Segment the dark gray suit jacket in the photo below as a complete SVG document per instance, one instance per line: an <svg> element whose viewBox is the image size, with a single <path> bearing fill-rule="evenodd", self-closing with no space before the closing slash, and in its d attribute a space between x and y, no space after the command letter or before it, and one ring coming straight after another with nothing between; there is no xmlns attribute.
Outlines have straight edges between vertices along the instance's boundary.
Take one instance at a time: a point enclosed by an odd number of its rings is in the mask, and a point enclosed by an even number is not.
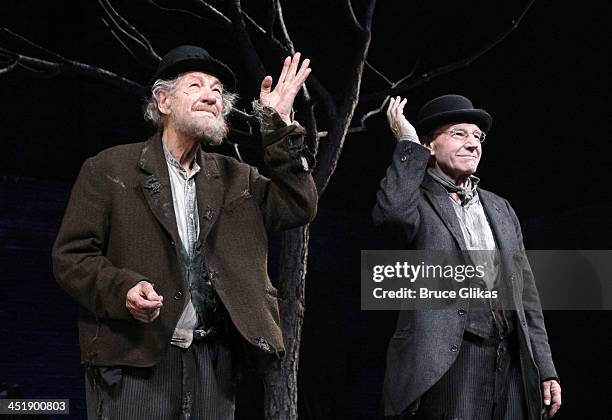
<svg viewBox="0 0 612 420"><path fill-rule="evenodd" d="M374 224L395 226L405 237L407 248L419 250L465 250L466 248L459 222L445 189L425 173L430 154L428 149L412 141L400 141L397 146L391 163L381 184L373 214ZM400 311L395 332L389 343L383 394L384 415L400 415L442 377L456 359L463 337L470 300L458 298L445 309L429 311ZM479 187L478 193L500 250L516 250L523 258L511 265L515 269L502 271L506 281L512 288L512 303L516 311L525 388L531 419L539 419L541 401L540 380L557 376L552 359L538 295L529 263L525 257L521 229L515 212L506 200Z"/></svg>

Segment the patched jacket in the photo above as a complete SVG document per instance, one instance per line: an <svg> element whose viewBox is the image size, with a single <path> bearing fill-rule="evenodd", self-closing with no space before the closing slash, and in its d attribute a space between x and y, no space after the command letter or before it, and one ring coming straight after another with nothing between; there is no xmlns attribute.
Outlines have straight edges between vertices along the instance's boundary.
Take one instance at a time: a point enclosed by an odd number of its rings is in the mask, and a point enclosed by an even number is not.
<svg viewBox="0 0 612 420"><path fill-rule="evenodd" d="M53 251L53 267L56 280L80 305L79 334L82 362L101 366L152 366L158 362L170 344L171 337L184 306L187 290L180 262L180 240L177 229L169 177L160 136L156 135L143 143L123 145L105 150L85 162L75 183ZM202 170L195 176L201 240L209 276L236 329L245 340L266 353L281 355L284 351L276 291L270 281L267 271L268 233L297 227L313 221L317 205L317 192L308 166L300 156L295 156L295 147L303 144L305 130L297 124L286 126L275 114L274 129L263 133L264 159L270 171L270 179L260 175L255 168L229 157L202 151L196 158ZM164 300L160 316L149 325L135 320L125 306L126 293L141 280L151 281Z"/></svg>

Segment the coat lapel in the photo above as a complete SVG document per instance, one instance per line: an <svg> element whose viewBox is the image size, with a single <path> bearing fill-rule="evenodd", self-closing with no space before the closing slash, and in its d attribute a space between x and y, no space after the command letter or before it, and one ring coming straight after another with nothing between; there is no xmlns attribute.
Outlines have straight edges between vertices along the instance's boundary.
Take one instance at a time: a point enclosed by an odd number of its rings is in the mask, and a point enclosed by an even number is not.
<svg viewBox="0 0 612 420"><path fill-rule="evenodd" d="M154 216L176 244L180 244L180 238L178 233L168 170L164 155L160 136L156 134L147 141L143 147L138 165L145 175L141 181L141 188L145 198Z"/></svg>
<svg viewBox="0 0 612 420"><path fill-rule="evenodd" d="M199 240L203 245L211 229L219 214L223 201L225 190L221 177L217 160L211 154L201 151L199 163L201 167L201 172L195 177L196 183L196 191L198 210L200 222L200 233Z"/></svg>
<svg viewBox="0 0 612 420"><path fill-rule="evenodd" d="M521 245L517 246L516 235L514 228L509 219L504 213L502 209L503 205L497 197L490 193L479 188L478 191L480 200L496 240L497 247L500 251L501 259L501 279L512 291L510 295L512 297L514 307L517 308L517 304L521 299L520 294L523 287L516 284L516 273L521 271L525 263L523 259L524 254L518 251ZM500 284L496 287L500 288Z"/></svg>
<svg viewBox="0 0 612 420"><path fill-rule="evenodd" d="M421 185L425 188L425 192L432 205L457 242L460 249L465 250L466 248L465 242L458 219L447 192L443 187L433 180L427 173Z"/></svg>
<svg viewBox="0 0 612 420"><path fill-rule="evenodd" d="M500 203L489 192L478 189L479 197L490 225L494 233L498 248L503 250L516 248L516 247L511 240L514 230L510 225L507 217L504 216Z"/></svg>

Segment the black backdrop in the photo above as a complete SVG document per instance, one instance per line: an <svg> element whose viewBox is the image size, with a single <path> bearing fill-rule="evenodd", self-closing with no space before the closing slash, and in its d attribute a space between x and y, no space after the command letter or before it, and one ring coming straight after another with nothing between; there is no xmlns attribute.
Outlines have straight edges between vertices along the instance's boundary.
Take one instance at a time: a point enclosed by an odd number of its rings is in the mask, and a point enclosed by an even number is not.
<svg viewBox="0 0 612 420"><path fill-rule="evenodd" d="M517 30L494 49L470 65L410 90L406 115L413 119L420 104L441 93L464 93L495 118L478 173L483 186L509 199L522 221L527 249L610 249L612 199L605 183L610 172L609 63L609 2L595 0L587 3L537 1ZM71 398L73 418L83 417L83 380L78 365L76 306L55 284L50 273L49 251L62 215L70 187L84 159L111 145L142 140L150 131L140 116L140 99L102 83L67 74L48 79L35 79L25 70L0 75L0 181L0 258L2 278L0 381L11 396ZM321 202L317 220L313 223L307 289L307 310L300 363L300 412L303 419L378 418L385 348L394 326L396 313L359 311L359 250L377 247L379 238L368 220L376 189L389 162L394 143L381 115L368 120L368 132L349 135L337 170ZM421 72L469 54L507 26L525 4L513 2L380 2L376 10L369 61L393 80L405 75L419 56ZM612 316L607 312L561 311L546 313L550 341L565 393L560 419L606 418L611 412L607 400L612 374L610 362ZM64 55L113 70L143 83L149 74L120 49L100 20L101 10L97 2L66 2L4 1L0 7L0 24ZM285 6L289 28L299 49L312 59L315 72L332 87L341 74L352 44L326 12L333 3L313 0ZM175 15L164 21L144 0L116 6L164 52L178 43L200 43L236 67L230 42L212 27L192 25ZM259 418L261 389L252 378L242 388L239 410L240 418ZM366 69L362 90L364 94L384 88L382 80ZM256 91L252 85L241 89L246 104ZM255 10L257 2L244 2ZM360 105L360 111L377 103Z"/></svg>

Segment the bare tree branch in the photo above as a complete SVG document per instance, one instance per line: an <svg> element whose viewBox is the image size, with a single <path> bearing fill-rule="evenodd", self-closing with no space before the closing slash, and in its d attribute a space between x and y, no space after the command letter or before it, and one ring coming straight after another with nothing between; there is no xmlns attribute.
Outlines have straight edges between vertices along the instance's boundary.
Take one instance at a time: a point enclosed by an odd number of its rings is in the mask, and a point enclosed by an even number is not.
<svg viewBox="0 0 612 420"><path fill-rule="evenodd" d="M367 127L365 125L366 120L373 116L378 114L383 111L385 107L390 96L386 96L382 102L380 106L363 114L360 118L359 123L355 126L349 128L347 133L352 134L352 133L363 132L367 131ZM390 79L366 61L365 64L376 74L382 78L389 84L391 88L394 88L400 84L405 80L413 75L417 68L418 67L420 58L415 62L413 67L409 73L397 81L395 82L390 81Z"/></svg>
<svg viewBox="0 0 612 420"><path fill-rule="evenodd" d="M354 10L351 0L345 0L341 3L345 6L345 17L347 17L353 26L355 28L361 31L365 30L364 28L357 18L355 13Z"/></svg>
<svg viewBox="0 0 612 420"><path fill-rule="evenodd" d="M250 137L254 137L255 135L253 128L253 126L257 125L258 121L254 114L251 114L243 110L234 107L232 110L230 115L234 116L238 119L248 127L248 131L246 131L230 127L230 131L236 132L244 136Z"/></svg>
<svg viewBox="0 0 612 420"><path fill-rule="evenodd" d="M143 95L145 88L138 83L123 77L113 72L97 67L67 59L61 62L54 62L12 52L17 57L14 64L5 70L13 70L19 66L39 76L50 77L63 73L71 72L89 77L98 80L103 81L136 95Z"/></svg>
<svg viewBox="0 0 612 420"><path fill-rule="evenodd" d="M316 76L311 73L308 80L307 85L313 88L313 90L321 100L329 118L332 118L337 112L336 105L334 102L330 93ZM280 0L274 0L273 4L278 23L281 30L282 37L282 41L285 44L289 54L293 55L295 52L295 48L287 29ZM315 156L318 149L318 137L313 139L311 145L315 154ZM305 96L310 97L305 85ZM314 110L310 110L313 114L313 122L314 120ZM313 133L317 132L315 128Z"/></svg>
<svg viewBox="0 0 612 420"><path fill-rule="evenodd" d="M308 86L312 86L317 92L323 101L328 115L336 110L329 93L315 76L311 73L308 81L299 92L299 100L303 102L306 107L303 122L307 130L306 144L311 148L312 153L316 155L318 151L318 142L316 117L314 111L314 105L312 102ZM280 0L273 0L272 5L273 9L272 12L281 29L282 41L277 40L272 36L278 44L282 46L285 53L291 55L295 54L295 48L287 29Z"/></svg>
<svg viewBox="0 0 612 420"><path fill-rule="evenodd" d="M508 37L513 31L517 29L522 20L536 0L531 0L522 11L517 19L511 20L511 25L489 42L469 56L458 60L450 64L444 65L427 72L422 73L418 78L406 82L398 86L364 95L359 98L359 102L368 102L381 100L387 96L392 96L402 94L409 91L414 88L437 77L451 72L469 65L492 49Z"/></svg>
<svg viewBox="0 0 612 420"><path fill-rule="evenodd" d="M1 32L36 49L42 54L53 58L53 61L35 57L5 48L0 48L0 58L12 60L12 65L5 68L5 73L21 67L31 72L40 77L50 77L62 73L71 72L89 77L93 79L103 81L137 95L143 95L145 88L140 84L107 70L69 59L59 54L41 46L6 28L0 28Z"/></svg>
<svg viewBox="0 0 612 420"><path fill-rule="evenodd" d="M149 3L156 8L163 11L168 12L172 12L182 14L194 18L198 20L203 20L212 23L216 24L221 27L227 28L227 24L224 22L219 20L211 19L193 12L189 10L180 8L172 8L163 6L158 3L154 0L145 0Z"/></svg>
<svg viewBox="0 0 612 420"><path fill-rule="evenodd" d="M248 13L241 8L240 11L243 17L260 32L267 35L271 36L271 34L257 23Z"/></svg>
<svg viewBox="0 0 612 420"><path fill-rule="evenodd" d="M366 120L371 117L380 113L383 111L390 97L391 96L387 96L384 100L379 107L369 111L362 115L360 118L359 124L355 126L348 129L347 133L352 134L352 133L363 132L367 131L367 127L365 125Z"/></svg>
<svg viewBox="0 0 612 420"><path fill-rule="evenodd" d="M275 10L274 11L278 21L285 47L289 52L292 56L295 52L294 45L289 35L285 22L281 4L279 0L274 0L273 6Z"/></svg>
<svg viewBox="0 0 612 420"><path fill-rule="evenodd" d="M203 0L195 0L195 3L205 10L210 13L221 22L222 22L226 25L230 26L234 23L233 22L221 12L207 2Z"/></svg>
<svg viewBox="0 0 612 420"><path fill-rule="evenodd" d="M138 61L140 61L140 59L132 50L120 37L107 21L103 18L101 18L101 19L104 24L109 30L109 31L115 38L132 57Z"/></svg>
<svg viewBox="0 0 612 420"><path fill-rule="evenodd" d="M274 27L277 20L277 16L276 11L274 4L274 0L262 0L265 2L265 6L261 6L265 12L264 20L264 24L262 25L271 36L275 35L274 34Z"/></svg>
<svg viewBox="0 0 612 420"><path fill-rule="evenodd" d="M12 60L7 60L8 62L9 63L1 68L0 69L0 75L8 73L14 69L17 65L18 64L18 60L15 58L10 59Z"/></svg>
<svg viewBox="0 0 612 420"><path fill-rule="evenodd" d="M365 62L366 67L367 67L377 75L383 79L387 84L392 85L393 85L393 83L390 79L377 69L367 60Z"/></svg>
<svg viewBox="0 0 612 420"><path fill-rule="evenodd" d="M131 93L141 98L146 92L145 86L107 70L69 59L57 53L47 49L5 28L1 28L0 31L26 44L36 48L41 54L53 57L54 61L47 60L27 55L1 47L0 48L0 61L9 63L0 69L0 74L4 74L19 68L27 70L39 77L52 77L58 74L70 72L86 76L92 79L102 81ZM253 115L234 107L231 114L249 126L249 132L239 132L250 136L254 135L252 127L257 121Z"/></svg>
<svg viewBox="0 0 612 420"><path fill-rule="evenodd" d="M286 54L292 54L293 52L285 45L279 40L275 37L271 30L266 30L260 25L242 9L240 9L242 16L256 29L262 34L267 36L270 41L278 48Z"/></svg>
<svg viewBox="0 0 612 420"><path fill-rule="evenodd" d="M364 12L364 16L362 25L367 31L371 31L373 18L374 11L376 3L375 1L370 1L372 2L367 3L367 5Z"/></svg>
<svg viewBox="0 0 612 420"><path fill-rule="evenodd" d="M132 56L146 66L152 69L162 59L154 50L149 40L120 14L114 9L108 0L97 0L102 7L111 24L104 19L102 19L104 23L109 29L113 35ZM139 54L135 53L127 44L129 41L133 42L140 50ZM120 34L124 35L126 39L122 40Z"/></svg>
<svg viewBox="0 0 612 420"><path fill-rule="evenodd" d="M47 56L52 57L58 60L65 60L64 57L26 38L21 35L14 32L7 28L3 27L0 28L0 32L6 35L10 38L12 38L25 44L36 49L40 53ZM3 50L7 53L11 53L7 50Z"/></svg>
<svg viewBox="0 0 612 420"><path fill-rule="evenodd" d="M247 121L253 123L257 122L257 118L254 115L247 112L239 109L237 108L233 108L231 112L232 115L236 115L240 117L243 121Z"/></svg>
<svg viewBox="0 0 612 420"><path fill-rule="evenodd" d="M252 41L244 20L244 14L242 10L241 0L230 0L231 6L230 8L234 31L233 31L241 51L241 58L244 64L244 67L249 69L248 75L253 86L258 86L261 81L266 75L266 71L262 61Z"/></svg>
<svg viewBox="0 0 612 420"><path fill-rule="evenodd" d="M415 62L412 68L406 75L399 79L395 82L392 85L393 88L400 85L413 76L416 72L420 64L421 59L420 55Z"/></svg>
<svg viewBox="0 0 612 420"><path fill-rule="evenodd" d="M348 129L358 103L362 76L367 56L371 38L370 30L360 29L355 37L358 47L353 56L353 60L348 67L354 69L346 78L347 82L343 103L338 108L338 115L342 115L341 119L335 118L331 119L327 141L322 143L317 157L319 164L313 173L319 196L323 194L336 168L341 154ZM359 28L370 28L376 0L369 0L363 25L359 24Z"/></svg>
<svg viewBox="0 0 612 420"><path fill-rule="evenodd" d="M417 69L420 63L421 57L419 56L409 73L404 76L398 80L394 82L371 64L370 62L366 60L365 63L367 67L380 77L388 84L389 84L391 88L395 88L406 80L413 76Z"/></svg>

